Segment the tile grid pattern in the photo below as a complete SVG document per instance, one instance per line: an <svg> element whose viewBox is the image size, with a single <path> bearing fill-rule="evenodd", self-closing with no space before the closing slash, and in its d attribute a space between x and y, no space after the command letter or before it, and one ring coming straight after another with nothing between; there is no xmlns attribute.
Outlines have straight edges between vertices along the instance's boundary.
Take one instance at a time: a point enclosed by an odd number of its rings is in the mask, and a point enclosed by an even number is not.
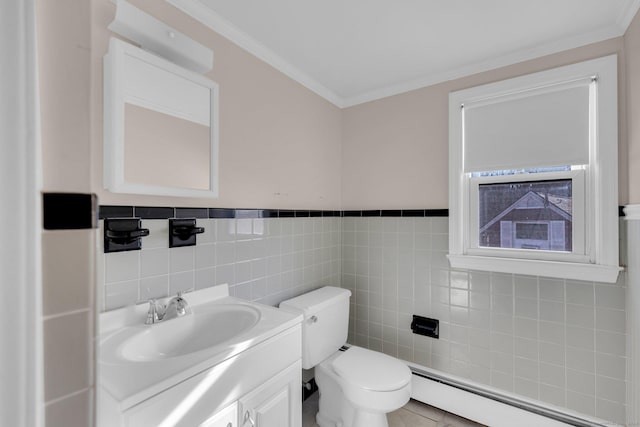
<svg viewBox="0 0 640 427"><path fill-rule="evenodd" d="M94 379L92 375L94 319L94 290L95 264L94 259L95 229L58 229L42 231L43 327L43 339L45 420L48 426L91 425L91 404L94 394Z"/></svg>
<svg viewBox="0 0 640 427"><path fill-rule="evenodd" d="M450 269L446 258L448 243L448 218L343 218L343 245L342 286L353 291L350 325L350 342L478 382L614 422L625 423L625 277L623 273L617 284L610 284ZM440 318L440 340L412 334L410 329L411 314Z"/></svg>
<svg viewBox="0 0 640 427"><path fill-rule="evenodd" d="M339 217L319 217L315 218L287 218L197 219L197 225L205 228L205 233L197 236L198 245L192 247L168 248L168 220L142 220L142 227L150 229L150 236L143 238L143 250L106 254L100 249L102 272L101 310L109 310L137 302L172 295L177 292L204 288L224 283L230 284L230 295L245 299L275 305L283 300L328 283L339 285L341 262L341 234ZM103 221L99 222L102 234Z"/></svg>
<svg viewBox="0 0 640 427"><path fill-rule="evenodd" d="M625 275L615 284L608 284L450 269L446 257L448 245L448 221L446 217L358 217L198 219L198 225L206 228L195 247L168 249L168 222L164 220L143 220L143 226L151 230L151 235L143 240L143 250L110 254L100 253L101 309L106 310L148 299L166 296L178 291L229 283L232 296L274 305L283 300L326 284L341 284L352 291L349 342L495 387L615 422L624 421L625 378ZM441 320L441 339L437 340L412 334L409 327L412 313Z"/></svg>

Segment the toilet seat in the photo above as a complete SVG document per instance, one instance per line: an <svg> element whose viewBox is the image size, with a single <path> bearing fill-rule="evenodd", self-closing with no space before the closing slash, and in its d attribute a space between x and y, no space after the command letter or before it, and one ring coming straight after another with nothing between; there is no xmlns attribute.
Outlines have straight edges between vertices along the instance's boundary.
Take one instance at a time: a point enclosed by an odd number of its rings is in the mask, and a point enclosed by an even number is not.
<svg viewBox="0 0 640 427"><path fill-rule="evenodd" d="M382 353L358 347L351 347L334 359L331 364L333 369L340 378L354 386L368 391L389 392L402 389L410 383L411 379L411 372L406 364L392 357Z"/></svg>

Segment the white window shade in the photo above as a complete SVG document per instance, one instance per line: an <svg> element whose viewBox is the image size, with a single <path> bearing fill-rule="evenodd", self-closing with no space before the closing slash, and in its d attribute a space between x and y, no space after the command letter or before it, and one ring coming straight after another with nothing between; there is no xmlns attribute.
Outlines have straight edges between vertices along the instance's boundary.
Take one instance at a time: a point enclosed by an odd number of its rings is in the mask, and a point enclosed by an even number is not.
<svg viewBox="0 0 640 427"><path fill-rule="evenodd" d="M526 93L502 96L464 105L464 172L471 172L589 164L590 85L592 80L585 79L580 82L572 82L563 86L536 90L540 93Z"/></svg>

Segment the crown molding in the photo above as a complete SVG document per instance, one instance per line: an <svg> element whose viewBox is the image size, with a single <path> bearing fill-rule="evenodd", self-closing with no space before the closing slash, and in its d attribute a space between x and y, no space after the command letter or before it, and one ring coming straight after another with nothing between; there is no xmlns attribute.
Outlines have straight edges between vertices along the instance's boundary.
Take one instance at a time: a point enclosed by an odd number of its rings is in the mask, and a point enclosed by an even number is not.
<svg viewBox="0 0 640 427"><path fill-rule="evenodd" d="M343 109L343 99L318 81L311 77L241 30L205 5L196 0L165 0L170 4L203 24L248 52L276 69L300 84L338 107Z"/></svg>
<svg viewBox="0 0 640 427"><path fill-rule="evenodd" d="M467 64L457 68L429 74L417 79L384 87L349 97L342 97L287 61L265 46L229 22L221 16L197 0L164 0L200 22L313 92L340 108L346 108L427 87L433 85L530 60L613 38L623 36L628 26L640 8L640 0L634 0L632 4L622 10L615 23L592 32L517 51L492 59Z"/></svg>
<svg viewBox="0 0 640 427"><path fill-rule="evenodd" d="M594 43L621 36L625 33L615 24L600 29L593 32L556 41L528 49L520 50L498 57L487 60L467 64L461 67L433 74L408 82L390 86L345 99L344 108L419 89L445 82L504 67Z"/></svg>

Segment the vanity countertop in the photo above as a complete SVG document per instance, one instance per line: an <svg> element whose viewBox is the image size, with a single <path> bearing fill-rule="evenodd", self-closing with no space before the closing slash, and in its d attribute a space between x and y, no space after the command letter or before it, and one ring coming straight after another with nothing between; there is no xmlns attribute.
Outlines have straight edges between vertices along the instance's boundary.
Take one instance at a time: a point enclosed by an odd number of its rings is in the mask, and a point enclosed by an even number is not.
<svg viewBox="0 0 640 427"><path fill-rule="evenodd" d="M226 284L190 293L183 296L189 303L193 313L177 319L173 319L153 325L144 325L148 304L143 304L124 308L100 314L100 330L98 354L98 375L101 391L106 392L117 402L121 410L125 410L185 380L227 360L302 322L302 316L269 306L251 302L228 296L228 289ZM189 322L189 316L204 316L207 310L211 311L222 306L242 306L241 308L259 313L257 322L251 327L214 346L176 356L136 360L126 356L124 352L127 343L146 332L151 328L163 327L173 322ZM170 340L179 338L167 333L166 339ZM182 326L178 323L173 323L170 327Z"/></svg>

